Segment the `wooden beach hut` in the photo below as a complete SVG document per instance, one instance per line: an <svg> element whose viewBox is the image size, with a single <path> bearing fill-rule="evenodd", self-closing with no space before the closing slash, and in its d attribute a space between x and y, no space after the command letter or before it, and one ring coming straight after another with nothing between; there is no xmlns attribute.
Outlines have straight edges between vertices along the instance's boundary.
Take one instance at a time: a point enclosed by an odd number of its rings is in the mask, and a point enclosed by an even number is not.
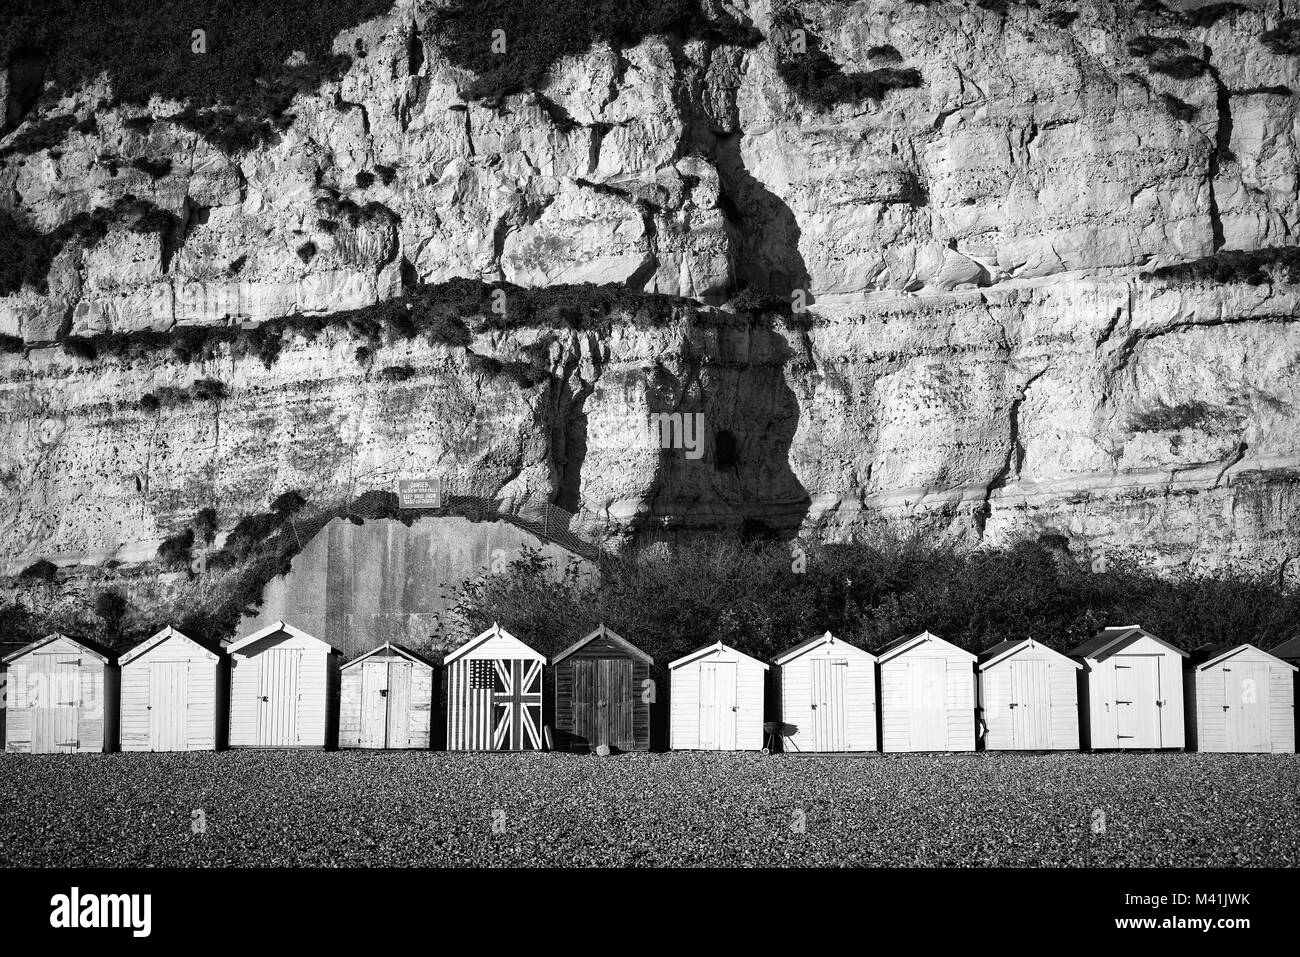
<svg viewBox="0 0 1300 957"><path fill-rule="evenodd" d="M649 673L653 658L608 628L603 624L552 659L554 688L556 747L565 750L588 751L604 745L615 752L649 749L652 695L648 694Z"/></svg>
<svg viewBox="0 0 1300 957"><path fill-rule="evenodd" d="M1082 664L1031 639L1003 641L980 654L978 667L980 716L986 750L1077 750L1079 746L1078 674L1082 669Z"/></svg>
<svg viewBox="0 0 1300 957"><path fill-rule="evenodd" d="M543 671L546 658L494 623L489 629L445 656L447 708L447 750L529 751L542 749Z"/></svg>
<svg viewBox="0 0 1300 957"><path fill-rule="evenodd" d="M1092 749L1136 748L1147 749L1183 748L1185 744L1183 691L1183 663L1189 654L1135 625L1106 628L1068 654L1084 664L1080 676L1080 701L1084 719L1081 726L1084 747Z"/></svg>
<svg viewBox="0 0 1300 957"><path fill-rule="evenodd" d="M1296 665L1247 643L1202 646L1191 653L1187 667L1186 710L1188 745L1205 752L1273 753L1294 753L1296 744L1294 701Z"/></svg>
<svg viewBox="0 0 1300 957"><path fill-rule="evenodd" d="M430 745L435 688L433 663L397 644L388 643L363 654L342 666L339 729L339 747L375 749L428 749Z"/></svg>
<svg viewBox="0 0 1300 957"><path fill-rule="evenodd" d="M784 728L782 737L789 749L799 751L828 752L874 751L878 749L877 733L876 656L838 639L828 632L793 646L773 661L777 668L778 707Z"/></svg>
<svg viewBox="0 0 1300 957"><path fill-rule="evenodd" d="M879 651L882 748L886 752L971 751L975 749L976 656L926 631L914 637L898 639Z"/></svg>
<svg viewBox="0 0 1300 957"><path fill-rule="evenodd" d="M5 751L28 753L111 752L116 744L119 684L119 672L112 652L90 640L53 633L10 654L4 660L8 703L5 727Z"/></svg>
<svg viewBox="0 0 1300 957"><path fill-rule="evenodd" d="M337 744L337 699L341 653L329 644L280 620L228 646L231 674L229 745L233 748L331 748Z"/></svg>
<svg viewBox="0 0 1300 957"><path fill-rule="evenodd" d="M695 650L669 663L670 683L670 747L675 750L761 750L763 746L764 698L765 673L769 666L718 641Z"/></svg>
<svg viewBox="0 0 1300 957"><path fill-rule="evenodd" d="M168 626L119 657L121 672L120 721L122 751L178 751L215 750L220 746L228 688L224 654L219 647L210 647Z"/></svg>

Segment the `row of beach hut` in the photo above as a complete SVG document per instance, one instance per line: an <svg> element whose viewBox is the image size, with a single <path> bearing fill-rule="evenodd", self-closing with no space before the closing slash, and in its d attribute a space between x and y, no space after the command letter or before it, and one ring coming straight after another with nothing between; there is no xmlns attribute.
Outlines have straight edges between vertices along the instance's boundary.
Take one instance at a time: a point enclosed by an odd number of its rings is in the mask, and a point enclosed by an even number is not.
<svg viewBox="0 0 1300 957"><path fill-rule="evenodd" d="M1229 752L1295 752L1295 694L1300 638L1265 652L1250 644L1207 646L1189 654L1134 625L1107 629L1066 655L1030 639L1005 641L976 656L928 632L898 640L873 654L826 634L798 644L768 664L717 641L670 662L669 747L682 750L760 750L776 745L809 752L921 751L1034 750L1194 748ZM55 633L6 656L4 746L10 752L178 751L232 748L430 748L440 683L435 663L399 645L386 644L344 664L338 649L282 621L218 648L168 628L118 656L92 642ZM543 683L548 659L497 625L445 656L446 746L449 750L647 750L656 696L650 656L603 625L552 659L553 727L543 722ZM764 710L770 672L773 697L774 722Z"/></svg>

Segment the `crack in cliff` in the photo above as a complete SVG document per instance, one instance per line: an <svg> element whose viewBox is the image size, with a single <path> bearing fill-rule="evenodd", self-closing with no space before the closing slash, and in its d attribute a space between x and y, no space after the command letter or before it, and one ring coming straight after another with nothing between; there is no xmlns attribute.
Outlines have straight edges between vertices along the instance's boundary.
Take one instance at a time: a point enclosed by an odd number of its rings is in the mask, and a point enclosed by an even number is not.
<svg viewBox="0 0 1300 957"><path fill-rule="evenodd" d="M1219 488L1223 480L1226 473L1233 467L1243 460L1249 447L1246 441L1240 440L1226 463L1218 473L1214 482L1210 488L1215 489Z"/></svg>
<svg viewBox="0 0 1300 957"><path fill-rule="evenodd" d="M1020 435L1019 413L1030 387L1048 371L1045 365L1041 370L1031 375L1018 390L1008 409L1009 435L1007 452L1002 464L984 489L982 500L974 515L977 536L982 540L987 519L992 513L991 498L994 491L1006 486L1014 468L1015 480L1019 479L1024 463L1025 450Z"/></svg>

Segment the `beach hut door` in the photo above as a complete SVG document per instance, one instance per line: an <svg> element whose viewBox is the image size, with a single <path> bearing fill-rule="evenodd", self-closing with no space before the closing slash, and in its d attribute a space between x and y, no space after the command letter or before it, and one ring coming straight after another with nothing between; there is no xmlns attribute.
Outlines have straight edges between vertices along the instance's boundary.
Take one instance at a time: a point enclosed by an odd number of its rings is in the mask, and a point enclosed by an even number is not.
<svg viewBox="0 0 1300 957"><path fill-rule="evenodd" d="M1115 664L1117 740L1120 748L1161 748L1159 660L1154 656L1116 656Z"/></svg>
<svg viewBox="0 0 1300 957"><path fill-rule="evenodd" d="M814 659L811 663L812 705L813 735L815 750L822 752L838 752L846 750L845 733L844 680L848 665L847 660Z"/></svg>
<svg viewBox="0 0 1300 957"><path fill-rule="evenodd" d="M270 649L260 654L257 745L272 747L296 746L298 742L296 723L299 693L298 689L301 658L301 652L296 649Z"/></svg>
<svg viewBox="0 0 1300 957"><path fill-rule="evenodd" d="M389 747L406 747L409 743L409 718L411 689L413 666L410 662L390 662L388 666L388 692L386 696L387 712L386 716L387 734L387 743Z"/></svg>
<svg viewBox="0 0 1300 957"><path fill-rule="evenodd" d="M910 662L912 727L911 746L916 751L947 751L946 658L913 657Z"/></svg>
<svg viewBox="0 0 1300 957"><path fill-rule="evenodd" d="M708 662L700 665L699 734L699 745L702 750L734 750L736 746L736 665L732 662Z"/></svg>
<svg viewBox="0 0 1300 957"><path fill-rule="evenodd" d="M1269 698L1269 670L1267 665L1256 663L1240 663L1224 666L1227 742L1227 750L1237 752L1267 752L1271 749L1268 732Z"/></svg>
<svg viewBox="0 0 1300 957"><path fill-rule="evenodd" d="M188 666L185 661L173 662L155 662L150 665L150 701L149 706L150 750L159 752L185 750L187 745L186 732L187 672Z"/></svg>
<svg viewBox="0 0 1300 957"><path fill-rule="evenodd" d="M1049 664L1045 660L1011 661L1010 668L1012 688L1011 707L1013 742L1016 749L1031 750L1045 750L1051 748L1049 710Z"/></svg>
<svg viewBox="0 0 1300 957"><path fill-rule="evenodd" d="M362 705L361 748L385 748L388 743L389 664L385 661L370 661L362 664Z"/></svg>
<svg viewBox="0 0 1300 957"><path fill-rule="evenodd" d="M33 702L32 751L38 753L75 752L79 746L78 713L80 690L80 658L63 653L35 653L33 657L34 694L30 698Z"/></svg>

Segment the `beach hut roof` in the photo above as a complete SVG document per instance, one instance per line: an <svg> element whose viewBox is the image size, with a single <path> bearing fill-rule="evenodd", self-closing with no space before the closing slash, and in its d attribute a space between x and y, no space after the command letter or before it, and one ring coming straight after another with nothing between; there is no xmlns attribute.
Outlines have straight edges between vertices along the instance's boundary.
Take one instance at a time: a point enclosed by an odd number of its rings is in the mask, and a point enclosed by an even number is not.
<svg viewBox="0 0 1300 957"><path fill-rule="evenodd" d="M389 642L363 653L349 661L342 666L344 670L354 667L369 658L383 652L394 653L413 662L434 668L433 662L421 655L401 645Z"/></svg>
<svg viewBox="0 0 1300 957"><path fill-rule="evenodd" d="M787 664L802 655L819 647L829 644L833 644L840 648L866 657L875 662L876 656L865 650L836 638L831 632L827 631L821 635L808 639L790 648L773 660L776 665Z"/></svg>
<svg viewBox="0 0 1300 957"><path fill-rule="evenodd" d="M610 641L631 656L640 660L648 665L653 664L653 658L611 630L602 622L596 629L551 659L551 664L554 665L578 651L597 638L603 637Z"/></svg>
<svg viewBox="0 0 1300 957"><path fill-rule="evenodd" d="M137 643L121 655L118 664L125 665L138 658L169 638L176 637L195 645L211 659L216 660L220 658L221 648L213 646L206 642L192 637L170 626L169 625L155 634Z"/></svg>
<svg viewBox="0 0 1300 957"><path fill-rule="evenodd" d="M923 644L930 642L936 643L967 657L972 661L976 661L976 655L938 637L927 630L913 637L902 636L879 650L878 661L882 664Z"/></svg>
<svg viewBox="0 0 1300 957"><path fill-rule="evenodd" d="M1070 657L1099 659L1109 656L1140 637L1146 637L1183 657L1189 657L1187 652L1155 636L1138 625L1107 627L1090 639L1069 652Z"/></svg>
<svg viewBox="0 0 1300 957"><path fill-rule="evenodd" d="M1008 639L981 652L979 656L980 668L984 669L993 666L1017 653L1022 650L1031 650L1036 649L1048 652L1053 656L1076 669L1082 669L1081 663L1064 655L1057 651L1030 638L1017 640Z"/></svg>
<svg viewBox="0 0 1300 957"><path fill-rule="evenodd" d="M671 670L714 653L724 652L737 656L760 666L765 670L769 670L769 665L726 645L721 640L700 647L669 663L668 667Z"/></svg>
<svg viewBox="0 0 1300 957"><path fill-rule="evenodd" d="M102 645L89 639L70 636L62 633L54 632L42 638L23 646L7 655L3 660L5 664L61 639L69 641L79 646L93 657L104 663L108 663L114 660L114 652Z"/></svg>
<svg viewBox="0 0 1300 957"><path fill-rule="evenodd" d="M328 652L338 651L332 645L308 633L279 620L246 637L234 642L226 649L230 654L265 638L278 633L285 633L295 638L307 640L319 644Z"/></svg>
<svg viewBox="0 0 1300 957"><path fill-rule="evenodd" d="M499 637L518 646L522 657L539 660L545 663L545 657L501 627L498 623L494 622L492 626L474 638L445 655L443 661L444 666L470 653L490 640Z"/></svg>

